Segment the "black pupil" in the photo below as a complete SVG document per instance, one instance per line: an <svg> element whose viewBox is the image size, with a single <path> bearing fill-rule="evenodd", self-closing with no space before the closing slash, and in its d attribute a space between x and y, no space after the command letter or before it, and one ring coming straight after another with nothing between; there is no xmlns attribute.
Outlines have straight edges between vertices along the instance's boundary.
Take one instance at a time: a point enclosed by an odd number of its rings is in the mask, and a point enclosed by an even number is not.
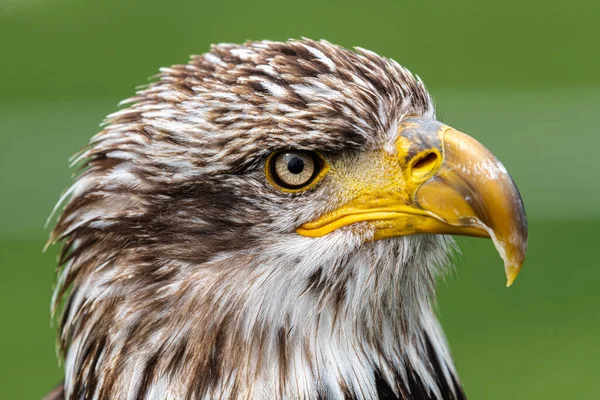
<svg viewBox="0 0 600 400"><path fill-rule="evenodd" d="M304 162L301 157L296 156L292 156L288 161L287 166L289 172L293 174L297 174L301 173L304 169Z"/></svg>

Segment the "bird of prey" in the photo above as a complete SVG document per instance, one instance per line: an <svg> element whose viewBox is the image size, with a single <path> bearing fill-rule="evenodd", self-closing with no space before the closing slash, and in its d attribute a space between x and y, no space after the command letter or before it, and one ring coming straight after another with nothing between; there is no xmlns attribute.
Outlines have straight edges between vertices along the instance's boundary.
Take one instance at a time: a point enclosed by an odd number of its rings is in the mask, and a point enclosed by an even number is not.
<svg viewBox="0 0 600 400"><path fill-rule="evenodd" d="M63 194L66 201L49 241L63 243L52 310L61 309L59 345L64 360L65 380L52 396L72 400L95 399L154 400L247 399L460 399L466 398L433 308L436 277L448 270L455 246L451 234L491 238L504 261L509 286L524 262L527 243L527 224L523 204L515 184L499 160L478 141L436 120L433 100L421 80L396 62L359 47L353 51L322 41L303 40L214 45L208 53L192 57L189 63L161 69L159 76L106 119L104 127L73 161L81 167L73 186Z"/></svg>

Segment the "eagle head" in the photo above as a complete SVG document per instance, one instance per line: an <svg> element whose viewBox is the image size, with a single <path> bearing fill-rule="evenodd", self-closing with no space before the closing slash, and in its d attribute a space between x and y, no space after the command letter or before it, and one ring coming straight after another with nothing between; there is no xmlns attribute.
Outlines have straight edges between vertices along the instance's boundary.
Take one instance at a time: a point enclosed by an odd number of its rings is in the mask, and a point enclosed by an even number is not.
<svg viewBox="0 0 600 400"><path fill-rule="evenodd" d="M464 395L432 307L436 275L449 267L454 234L492 238L504 261L509 285L523 264L527 240L526 218L519 193L502 164L476 140L436 120L432 99L421 80L395 62L358 47L354 53L324 41L294 40L286 42L250 42L243 45L221 44L181 65L161 69L158 79L124 102L126 107L108 117L103 129L75 159L81 171L63 198L68 199L50 240L63 242L53 308L62 308L59 343L65 359L64 395L68 399L362 399L385 398L420 399L461 399Z"/></svg>

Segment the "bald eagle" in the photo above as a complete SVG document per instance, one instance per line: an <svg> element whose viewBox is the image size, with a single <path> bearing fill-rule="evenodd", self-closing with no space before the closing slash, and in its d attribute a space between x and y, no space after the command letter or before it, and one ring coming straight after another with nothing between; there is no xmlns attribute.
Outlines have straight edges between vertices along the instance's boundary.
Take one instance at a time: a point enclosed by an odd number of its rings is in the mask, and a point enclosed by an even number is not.
<svg viewBox="0 0 600 400"><path fill-rule="evenodd" d="M521 268L527 247L527 220L518 190L502 164L480 142L436 120L433 100L420 79L394 61L358 47L354 52L322 41L250 42L243 45L221 44L185 64L162 69L158 78L125 102L122 109L107 117L103 130L73 160L81 169L74 183L64 194L65 203L49 242L62 244L52 313L60 311L59 345L65 368L65 380L50 397L69 399L167 399L465 399L463 390L434 311L435 278L448 270L455 245L450 235L490 237L504 260L509 286Z"/></svg>

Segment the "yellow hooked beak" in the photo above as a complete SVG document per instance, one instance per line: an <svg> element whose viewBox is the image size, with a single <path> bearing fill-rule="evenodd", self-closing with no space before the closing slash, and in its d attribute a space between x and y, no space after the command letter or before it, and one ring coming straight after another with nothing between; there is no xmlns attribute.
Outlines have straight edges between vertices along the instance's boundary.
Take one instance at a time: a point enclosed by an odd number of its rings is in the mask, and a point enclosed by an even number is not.
<svg viewBox="0 0 600 400"><path fill-rule="evenodd" d="M317 237L325 235L339 228L359 222L368 222L375 227L374 240L419 233L451 234L491 238L504 261L508 287L514 282L524 261L527 247L527 220L521 197L512 179L498 159L478 141L439 122L423 118L409 117L401 124L394 152L382 155L384 167L353 189L353 198L339 208L297 228L297 233L304 236Z"/></svg>

